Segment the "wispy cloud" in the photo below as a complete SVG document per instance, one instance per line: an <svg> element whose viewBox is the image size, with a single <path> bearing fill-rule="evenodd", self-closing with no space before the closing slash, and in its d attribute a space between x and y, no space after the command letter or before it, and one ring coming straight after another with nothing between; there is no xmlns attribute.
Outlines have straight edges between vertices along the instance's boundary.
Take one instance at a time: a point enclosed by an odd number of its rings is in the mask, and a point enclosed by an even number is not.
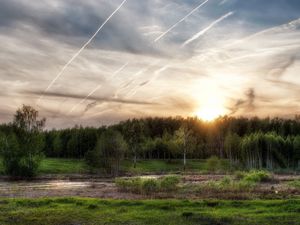
<svg viewBox="0 0 300 225"><path fill-rule="evenodd" d="M189 39L185 41L182 45L182 47L183 47L194 41L199 38L215 26L219 23L223 21L225 19L234 14L234 12L230 12L226 14L219 18L213 22L208 26L193 36Z"/></svg>
<svg viewBox="0 0 300 225"><path fill-rule="evenodd" d="M176 23L173 25L168 29L156 38L154 41L155 42L159 41L161 39L172 30L182 22L184 21L195 12L200 8L206 4L209 0L206 0L200 4L185 16Z"/></svg>
<svg viewBox="0 0 300 225"><path fill-rule="evenodd" d="M47 91L38 107L40 114L49 118L47 122L49 127L67 127L79 123L86 125L108 124L128 118L144 116L193 115L210 98L220 98L224 108L238 116L248 116L252 115L265 116L293 114L298 112L299 93L300 49L300 21L299 16L300 2L296 1L247 1L228 0L224 5L221 0L208 1L166 1L162 0L150 1L130 0L111 18L94 38ZM38 1L18 0L2 0L0 10L0 42L5 44L0 45L0 120L9 122L16 108L23 104L35 104L38 99L60 69L60 65L64 65L91 37L95 32L95 24L103 23L122 1L118 0L42 0ZM114 74L125 62L130 62L120 73ZM180 49L181 44L192 37L196 38ZM195 27L203 27L196 35ZM230 11L236 13L223 19ZM67 113L74 107L73 113ZM154 42L162 34L161 38Z"/></svg>
<svg viewBox="0 0 300 225"><path fill-rule="evenodd" d="M48 91L64 72L68 67L81 53L92 41L105 25L114 15L123 5L127 0L123 0L123 1L109 16L101 25L91 37L73 56L71 58L63 67L59 73L57 75L50 83L44 91L44 93ZM44 94L43 95L42 93L37 102L38 105L40 101L43 98Z"/></svg>

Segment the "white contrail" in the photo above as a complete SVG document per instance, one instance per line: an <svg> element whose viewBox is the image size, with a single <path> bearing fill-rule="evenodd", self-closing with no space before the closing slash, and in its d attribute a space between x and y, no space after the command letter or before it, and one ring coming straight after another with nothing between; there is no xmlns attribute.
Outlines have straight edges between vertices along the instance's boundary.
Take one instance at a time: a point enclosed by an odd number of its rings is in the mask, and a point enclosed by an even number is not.
<svg viewBox="0 0 300 225"><path fill-rule="evenodd" d="M129 87L129 85L130 85L136 80L136 76L137 77L145 72L150 68L158 64L161 60L157 60L152 63L144 67L140 70L139 71L132 75L131 80L130 80L127 82L123 82L120 88L116 90L114 94L114 98L117 98L120 92L121 92Z"/></svg>
<svg viewBox="0 0 300 225"><path fill-rule="evenodd" d="M102 87L102 84L99 85L93 90L84 98L78 103L72 107L72 108L69 112L68 114L73 112L77 107L83 103L92 95L99 89ZM112 74L111 79L114 77L124 69L129 63L128 62L126 63Z"/></svg>
<svg viewBox="0 0 300 225"><path fill-rule="evenodd" d="M177 26L177 25L185 20L197 10L209 1L210 0L205 0L204 2L199 5L195 8L188 14L176 23L167 30L154 40L154 42L156 42L162 38L173 29Z"/></svg>
<svg viewBox="0 0 300 225"><path fill-rule="evenodd" d="M150 79L147 81L145 81L141 83L129 92L127 97L131 97L135 95L142 86L144 86L153 81L164 71L168 69L171 66L168 64L164 66L154 72L154 76Z"/></svg>
<svg viewBox="0 0 300 225"><path fill-rule="evenodd" d="M66 63L62 69L57 75L50 83L46 89L45 89L43 93L39 98L37 102L37 105L43 97L46 92L51 88L56 81L64 72L68 67L80 54L86 47L95 37L100 31L104 26L113 16L123 5L127 0L123 0L123 1L112 13L102 24L98 29L86 43L76 52L70 60Z"/></svg>
<svg viewBox="0 0 300 225"><path fill-rule="evenodd" d="M229 12L213 22L207 27L199 32L183 43L181 47L183 47L197 39L203 35L216 25L228 17L234 14L234 12Z"/></svg>

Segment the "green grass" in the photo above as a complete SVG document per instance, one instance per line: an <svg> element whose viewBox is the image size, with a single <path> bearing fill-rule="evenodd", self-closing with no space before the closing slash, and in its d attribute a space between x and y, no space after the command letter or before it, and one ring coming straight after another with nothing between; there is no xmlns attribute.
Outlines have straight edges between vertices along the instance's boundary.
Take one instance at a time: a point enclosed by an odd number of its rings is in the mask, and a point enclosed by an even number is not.
<svg viewBox="0 0 300 225"><path fill-rule="evenodd" d="M169 162L162 160L150 160L138 161L135 169L131 160L124 160L121 165L121 170L124 172L128 172L136 174L147 173L171 173L184 171L183 170L182 160L173 160ZM43 159L39 168L38 174L73 174L80 173L78 174L88 173L88 169L84 161L85 160L73 159L48 158ZM187 166L186 171L201 171L205 170L205 160L187 160ZM4 169L2 164L2 160L0 160L0 174L4 174Z"/></svg>
<svg viewBox="0 0 300 225"><path fill-rule="evenodd" d="M123 171L127 171L133 173L164 173L179 172L183 171L183 164L182 160L173 160L169 162L168 161L160 160L150 160L138 161L135 169L132 162L133 161L127 160L122 163L121 170ZM206 166L205 160L187 160L187 163L186 170L189 171L197 172L205 170L205 166Z"/></svg>
<svg viewBox="0 0 300 225"><path fill-rule="evenodd" d="M171 200L146 200L142 201L112 200L105 200L81 198L47 198L43 199L0 199L0 225L6 225L10 224L19 225L69 225L73 224L98 225L115 225L119 224L128 225L190 225L230 225L262 225L260 224L268 225L275 224L286 225L291 224L296 225L300 225L300 200L267 200L245 201L215 201L217 200L205 201Z"/></svg>
<svg viewBox="0 0 300 225"><path fill-rule="evenodd" d="M45 158L41 163L38 173L41 174L78 174L87 173L88 171L87 167L84 161L83 160L75 159L67 159L49 158Z"/></svg>
<svg viewBox="0 0 300 225"><path fill-rule="evenodd" d="M44 159L43 159L40 166L38 170L38 174L43 174L41 175L48 174L79 174L88 173L88 170L86 165L84 161L83 160L75 159L70 159L50 158L46 158ZM1 158L0 160L0 174L4 174L4 170Z"/></svg>

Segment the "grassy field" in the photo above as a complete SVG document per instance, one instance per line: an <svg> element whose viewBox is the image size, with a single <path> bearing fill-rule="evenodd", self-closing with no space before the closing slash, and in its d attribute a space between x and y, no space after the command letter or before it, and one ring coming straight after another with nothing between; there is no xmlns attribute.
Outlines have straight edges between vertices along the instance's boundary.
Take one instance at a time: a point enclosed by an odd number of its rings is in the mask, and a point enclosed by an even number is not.
<svg viewBox="0 0 300 225"><path fill-rule="evenodd" d="M178 172L183 170L182 160L175 160L171 162L160 160L156 160L138 161L136 168L133 167L133 163L129 160L122 161L121 170L124 172L128 172L137 174L142 173L159 173ZM39 169L38 174L81 174L88 173L88 169L84 161L85 160L73 159L49 158L45 158L41 163ZM205 160L187 160L187 171L201 171L205 169ZM3 169L2 160L0 160L0 174L4 174Z"/></svg>
<svg viewBox="0 0 300 225"><path fill-rule="evenodd" d="M83 160L75 159L63 159L51 158L47 158L42 161L42 162L39 168L39 173L42 174L79 174L86 173L88 172L88 168Z"/></svg>
<svg viewBox="0 0 300 225"><path fill-rule="evenodd" d="M50 158L46 158L42 160L42 161L38 171L38 174L81 174L88 173L88 169L84 161L83 160L73 159L68 159ZM0 174L4 174L4 169L2 164L2 160L0 160Z"/></svg>
<svg viewBox="0 0 300 225"><path fill-rule="evenodd" d="M127 171L133 173L162 173L175 172L179 172L183 170L183 167L182 160L175 160L168 162L169 161L157 160L152 160L138 161L135 169L133 165L132 161L127 160L122 163L121 168L122 171ZM188 160L187 163L186 170L189 171L201 171L205 169L205 160Z"/></svg>
<svg viewBox="0 0 300 225"><path fill-rule="evenodd" d="M42 225L91 224L108 225L125 224L132 225L137 224L141 225L145 224L150 225L165 225L170 224L174 225L181 224L191 225L193 224L214 225L239 224L237 225L249 224L253 225L257 224L262 225L275 224L286 225L291 224L295 225L300 224L300 199L294 200L281 200L233 201L199 201L177 200L154 200L136 201L114 200L104 200L80 198L54 198L50 199L4 199L0 200L0 225L10 224L19 225Z"/></svg>

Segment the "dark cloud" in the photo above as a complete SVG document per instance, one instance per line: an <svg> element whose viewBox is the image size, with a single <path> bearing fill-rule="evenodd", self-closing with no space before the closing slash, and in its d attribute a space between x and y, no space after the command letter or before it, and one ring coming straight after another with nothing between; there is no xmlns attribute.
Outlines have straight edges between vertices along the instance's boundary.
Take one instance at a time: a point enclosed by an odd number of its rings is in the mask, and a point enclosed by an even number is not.
<svg viewBox="0 0 300 225"><path fill-rule="evenodd" d="M253 88L251 88L246 92L247 102L247 109L252 110L255 108L254 103L256 96L255 97L255 92Z"/></svg>
<svg viewBox="0 0 300 225"><path fill-rule="evenodd" d="M227 108L231 111L230 114L231 115L235 114L238 111L242 109L247 111L250 112L254 110L255 108L255 107L254 103L256 98L255 91L253 88L249 88L245 93L245 98L243 99L238 99L233 105L233 106Z"/></svg>
<svg viewBox="0 0 300 225"><path fill-rule="evenodd" d="M93 108L97 105L97 101L93 101L92 103L87 104L86 108L85 108L84 112L88 112L89 110Z"/></svg>
<svg viewBox="0 0 300 225"><path fill-rule="evenodd" d="M90 95L89 100L91 100L99 102L111 102L124 104L143 105L157 105L157 103L150 102L146 101L139 101L127 99L114 98L104 97L95 97L91 96ZM27 94L39 96L42 94L46 97L50 97L67 98L79 99L83 99L87 96L81 95L71 94L55 92L51 92L43 93L43 91L24 91L23 94Z"/></svg>
<svg viewBox="0 0 300 225"><path fill-rule="evenodd" d="M47 1L34 2L22 0L1 0L0 15L0 28L13 28L20 25L31 26L43 32L47 36L51 36L60 41L78 46L82 44L81 39L88 39L98 28L114 10L121 1L90 1L68 0L55 2L51 3L60 5L56 8ZM162 54L163 52L156 49L151 45L149 41L140 34L138 17L143 17L148 15L143 12L139 12L129 14L132 6L132 4L125 3L121 10L115 14L96 37L90 46L110 50L115 50L139 54Z"/></svg>

